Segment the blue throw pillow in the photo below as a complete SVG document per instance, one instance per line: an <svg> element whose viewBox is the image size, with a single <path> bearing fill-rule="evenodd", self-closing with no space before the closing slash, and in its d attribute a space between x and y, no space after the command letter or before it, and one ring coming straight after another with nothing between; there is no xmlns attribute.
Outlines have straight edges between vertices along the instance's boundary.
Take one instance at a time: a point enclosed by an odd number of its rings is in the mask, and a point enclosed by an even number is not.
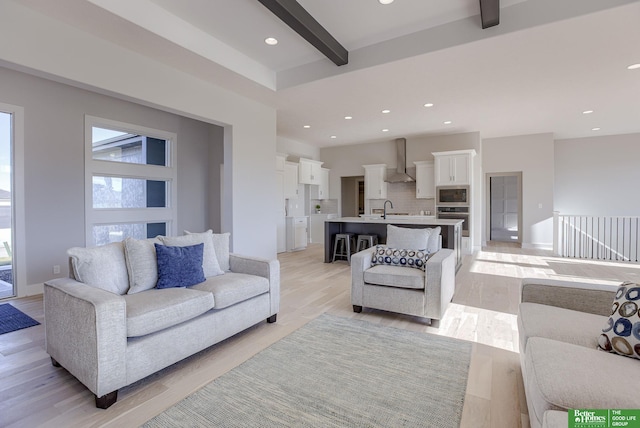
<svg viewBox="0 0 640 428"><path fill-rule="evenodd" d="M204 244L202 243L191 246L169 246L161 245L156 243L155 246L157 258L158 272L158 280L156 286L158 289L178 287L188 287L205 281L205 278L202 265Z"/></svg>

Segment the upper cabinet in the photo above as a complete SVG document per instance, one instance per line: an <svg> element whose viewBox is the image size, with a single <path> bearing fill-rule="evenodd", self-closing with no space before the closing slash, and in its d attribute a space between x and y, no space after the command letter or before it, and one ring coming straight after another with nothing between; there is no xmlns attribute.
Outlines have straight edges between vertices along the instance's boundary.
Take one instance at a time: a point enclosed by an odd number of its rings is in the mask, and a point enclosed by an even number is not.
<svg viewBox="0 0 640 428"><path fill-rule="evenodd" d="M363 165L365 172L364 178L365 190L365 199L387 199L387 187L386 178L387 166L384 164L378 164L376 165Z"/></svg>
<svg viewBox="0 0 640 428"><path fill-rule="evenodd" d="M299 183L302 184L321 185L321 167L323 162L308 159L300 158L299 161Z"/></svg>
<svg viewBox="0 0 640 428"><path fill-rule="evenodd" d="M329 199L330 195L329 190L329 180L330 170L326 168L321 168L320 173L320 185L311 187L311 199Z"/></svg>
<svg viewBox="0 0 640 428"><path fill-rule="evenodd" d="M416 198L421 199L435 199L435 167L433 161L419 161L414 163L416 166Z"/></svg>
<svg viewBox="0 0 640 428"><path fill-rule="evenodd" d="M284 197L287 199L294 199L298 197L298 164L291 162L285 162L284 167Z"/></svg>
<svg viewBox="0 0 640 428"><path fill-rule="evenodd" d="M284 171L285 164L287 155L283 154L276 154L276 171Z"/></svg>
<svg viewBox="0 0 640 428"><path fill-rule="evenodd" d="M435 160L435 176L436 186L449 185L470 185L472 177L472 157L476 154L475 150L465 150L446 152L441 152L433 153Z"/></svg>

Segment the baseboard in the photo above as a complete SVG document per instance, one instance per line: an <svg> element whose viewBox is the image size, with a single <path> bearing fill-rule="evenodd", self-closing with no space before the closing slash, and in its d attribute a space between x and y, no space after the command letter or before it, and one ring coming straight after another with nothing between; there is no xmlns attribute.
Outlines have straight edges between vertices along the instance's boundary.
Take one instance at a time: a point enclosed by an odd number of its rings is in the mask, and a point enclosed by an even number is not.
<svg viewBox="0 0 640 428"><path fill-rule="evenodd" d="M44 283L36 283L38 284L33 284L22 287L20 287L17 291L17 297L24 297L36 295L43 294L44 290Z"/></svg>
<svg viewBox="0 0 640 428"><path fill-rule="evenodd" d="M534 249L549 250L553 251L553 244L551 243L523 243L521 248L530 249Z"/></svg>

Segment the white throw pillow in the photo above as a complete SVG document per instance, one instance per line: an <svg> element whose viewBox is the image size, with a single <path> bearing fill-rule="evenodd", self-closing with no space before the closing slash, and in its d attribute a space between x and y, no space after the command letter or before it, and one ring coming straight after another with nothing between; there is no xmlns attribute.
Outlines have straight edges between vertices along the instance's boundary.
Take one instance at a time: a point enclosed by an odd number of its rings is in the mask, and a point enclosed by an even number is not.
<svg viewBox="0 0 640 428"><path fill-rule="evenodd" d="M212 233L213 244L215 252L220 268L224 271L230 271L229 253L230 255L229 246L230 233L223 233L217 234L212 232L212 229L204 233ZM185 230L185 234L192 234L194 233Z"/></svg>
<svg viewBox="0 0 640 428"><path fill-rule="evenodd" d="M91 286L98 288L117 294L122 295L126 293L129 287L129 280L122 241L101 246L88 248L78 247L71 248L66 252L70 256L74 276L76 280Z"/></svg>
<svg viewBox="0 0 640 428"><path fill-rule="evenodd" d="M395 248L419 250L424 250L428 248L428 240L431 233L431 229L425 229L399 227L391 225L387 225L387 232L386 245Z"/></svg>
<svg viewBox="0 0 640 428"><path fill-rule="evenodd" d="M204 244L203 255L203 269L205 277L210 277L224 274L224 272L221 268L215 253L215 249L213 243L213 235L211 230L200 233L191 233L177 237L160 237L160 238L164 245L173 246L190 246L202 243Z"/></svg>
<svg viewBox="0 0 640 428"><path fill-rule="evenodd" d="M129 289L127 294L134 294L143 291L155 288L158 280L157 258L154 243L162 244L159 237L150 239L140 240L128 237L123 241L126 261L129 277Z"/></svg>
<svg viewBox="0 0 640 428"><path fill-rule="evenodd" d="M436 253L438 250L439 252L441 228L442 227L438 226L432 229L425 229L430 231L427 245L427 249L430 254Z"/></svg>

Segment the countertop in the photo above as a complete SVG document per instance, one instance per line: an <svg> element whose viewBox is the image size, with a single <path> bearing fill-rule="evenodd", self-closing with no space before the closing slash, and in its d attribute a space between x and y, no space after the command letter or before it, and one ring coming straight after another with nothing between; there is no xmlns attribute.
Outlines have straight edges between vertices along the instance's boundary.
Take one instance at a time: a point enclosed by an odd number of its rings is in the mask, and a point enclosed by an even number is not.
<svg viewBox="0 0 640 428"><path fill-rule="evenodd" d="M352 217L344 217L326 220L328 222L341 223L371 223L394 224L410 224L451 226L450 225L460 224L465 220L459 219L436 219L435 216L388 216L387 219L378 218Z"/></svg>

